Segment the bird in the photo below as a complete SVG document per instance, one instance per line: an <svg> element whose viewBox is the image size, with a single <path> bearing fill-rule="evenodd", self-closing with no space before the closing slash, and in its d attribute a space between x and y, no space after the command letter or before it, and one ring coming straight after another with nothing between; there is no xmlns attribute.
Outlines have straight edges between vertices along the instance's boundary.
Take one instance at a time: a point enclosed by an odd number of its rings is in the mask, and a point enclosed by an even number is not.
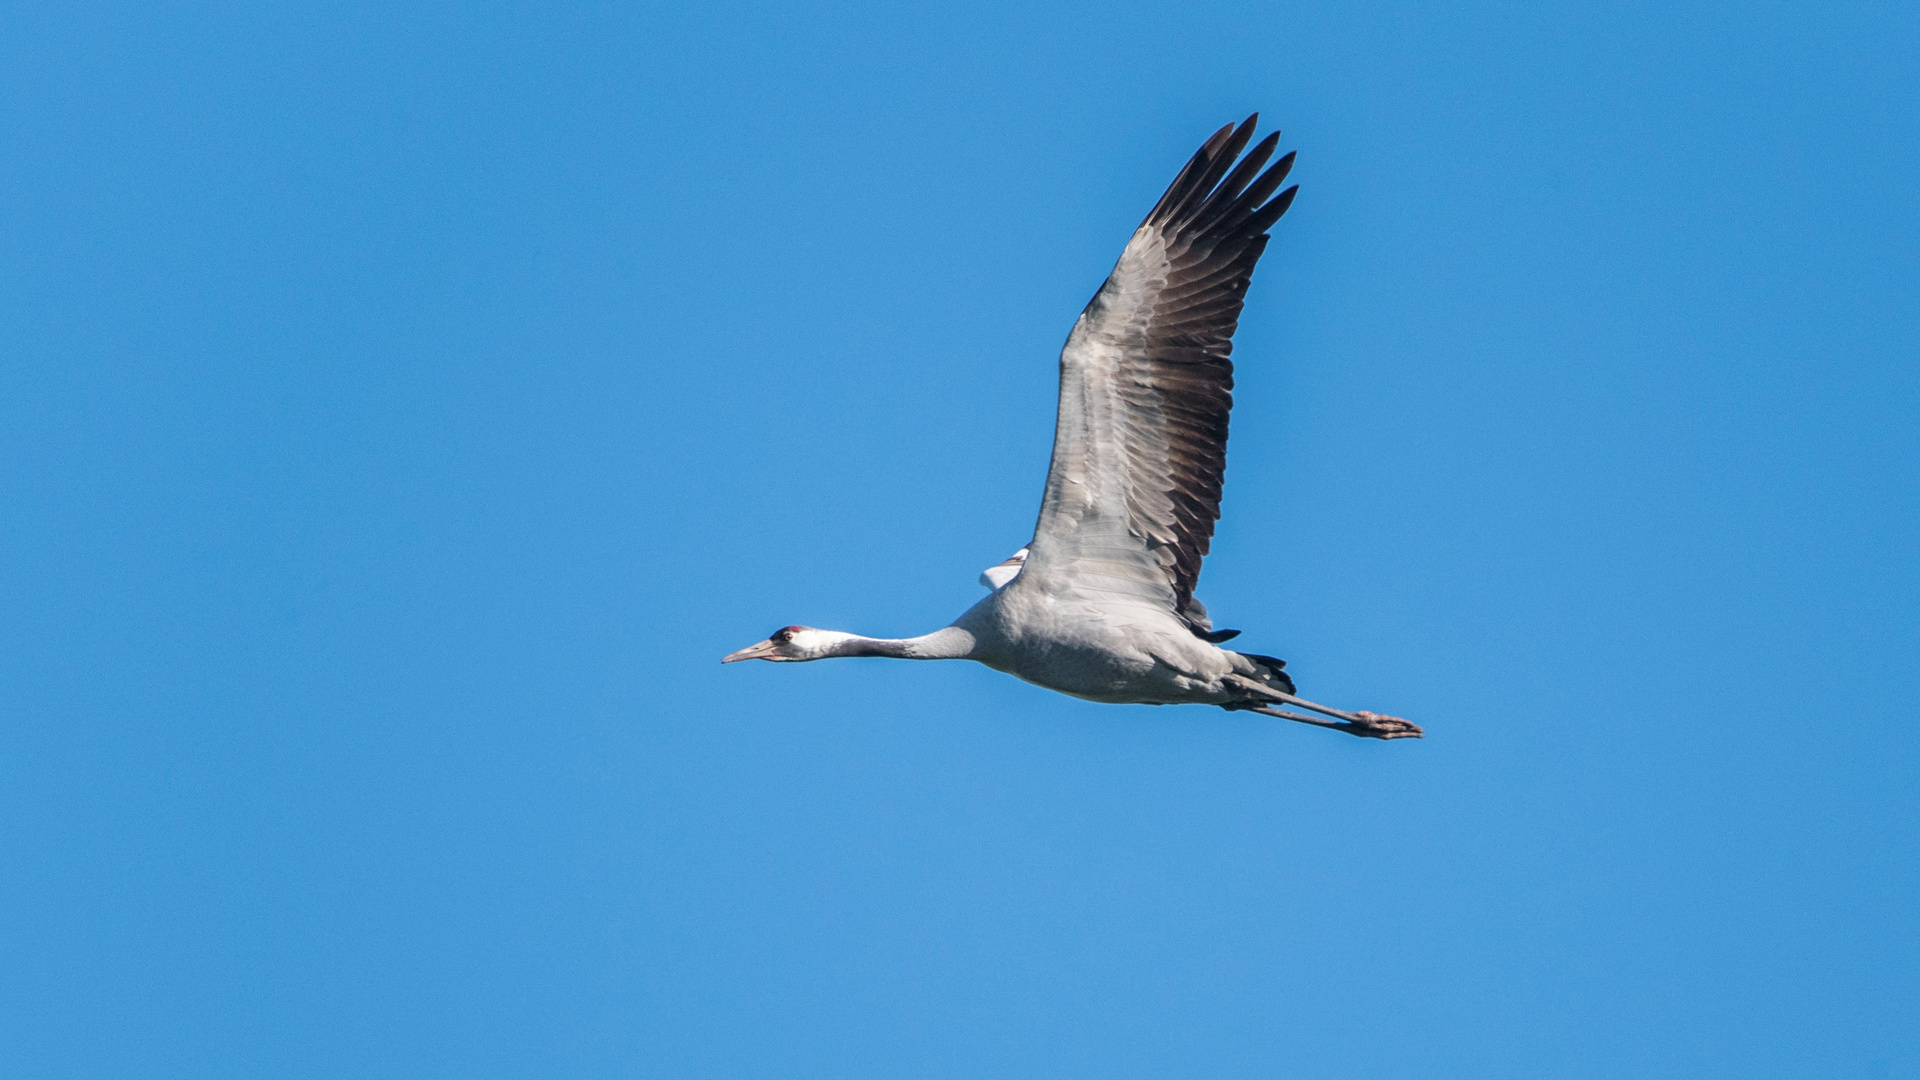
<svg viewBox="0 0 1920 1080"><path fill-rule="evenodd" d="M918 637L886 639L790 624L721 661L800 662L839 657L972 660L1053 691L1096 702L1120 704L1199 704L1260 714L1380 740L1424 737L1421 727L1397 716L1332 708L1299 697L1284 660L1220 647L1240 632L1216 629L1194 590L1218 520L1233 390L1232 341L1256 264L1270 241L1269 230L1292 205L1299 185L1275 193L1291 171L1296 151L1267 166L1280 140L1276 130L1248 150L1258 113L1216 131L1189 160L1126 244L1113 270L1075 322L1060 356L1056 433L1039 518L1030 543L980 576L990 593L946 627Z"/></svg>

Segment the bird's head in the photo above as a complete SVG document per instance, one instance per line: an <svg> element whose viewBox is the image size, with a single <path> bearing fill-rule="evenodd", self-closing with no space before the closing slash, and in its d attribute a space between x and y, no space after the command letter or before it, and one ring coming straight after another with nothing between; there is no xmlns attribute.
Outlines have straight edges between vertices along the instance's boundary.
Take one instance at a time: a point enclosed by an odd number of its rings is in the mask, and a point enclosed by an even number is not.
<svg viewBox="0 0 1920 1080"><path fill-rule="evenodd" d="M835 655L834 647L851 635L801 626L787 626L776 631L765 640L725 656L722 663L754 659L786 662L809 661Z"/></svg>

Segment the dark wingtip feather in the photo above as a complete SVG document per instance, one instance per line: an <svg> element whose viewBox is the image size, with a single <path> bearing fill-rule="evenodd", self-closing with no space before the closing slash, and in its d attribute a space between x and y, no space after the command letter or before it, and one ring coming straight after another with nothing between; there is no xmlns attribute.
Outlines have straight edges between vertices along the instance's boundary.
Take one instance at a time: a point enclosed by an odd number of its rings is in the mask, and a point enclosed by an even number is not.
<svg viewBox="0 0 1920 1080"><path fill-rule="evenodd" d="M1227 124L1213 134L1191 157L1142 223L1163 222L1170 219L1181 204L1190 196L1200 177L1207 169L1220 145L1234 133L1235 125Z"/></svg>
<svg viewBox="0 0 1920 1080"><path fill-rule="evenodd" d="M1231 168L1252 135L1251 125L1243 125L1234 129L1230 124L1231 133L1228 138L1210 140L1204 151L1209 159L1206 168L1197 175L1171 214L1171 218L1189 220L1207 205L1216 187Z"/></svg>
<svg viewBox="0 0 1920 1080"><path fill-rule="evenodd" d="M1268 222L1269 226L1283 216L1293 203L1299 189L1297 183L1282 192L1267 206L1273 208L1272 218Z"/></svg>
<svg viewBox="0 0 1920 1080"><path fill-rule="evenodd" d="M1245 154L1240 162L1207 199L1214 208L1196 220L1195 227L1205 230L1233 211L1256 178L1265 182L1259 171L1277 147L1280 136L1278 131L1270 134ZM1290 167L1291 153L1288 161L1282 163Z"/></svg>
<svg viewBox="0 0 1920 1080"><path fill-rule="evenodd" d="M1295 162L1298 151L1290 151L1277 161L1268 173L1275 176L1276 185L1288 175Z"/></svg>
<svg viewBox="0 0 1920 1080"><path fill-rule="evenodd" d="M1243 227L1250 232L1263 234L1284 215L1293 202L1298 189L1297 185L1289 188L1248 216Z"/></svg>

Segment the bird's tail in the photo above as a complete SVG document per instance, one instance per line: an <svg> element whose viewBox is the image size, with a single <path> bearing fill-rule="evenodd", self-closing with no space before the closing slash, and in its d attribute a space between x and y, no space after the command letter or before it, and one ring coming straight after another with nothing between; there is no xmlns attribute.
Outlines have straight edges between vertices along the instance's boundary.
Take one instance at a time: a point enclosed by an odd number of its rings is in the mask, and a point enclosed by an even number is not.
<svg viewBox="0 0 1920 1080"><path fill-rule="evenodd" d="M1235 652L1254 667L1254 677L1263 683L1287 694L1297 694L1296 686L1285 671L1286 661L1264 655Z"/></svg>

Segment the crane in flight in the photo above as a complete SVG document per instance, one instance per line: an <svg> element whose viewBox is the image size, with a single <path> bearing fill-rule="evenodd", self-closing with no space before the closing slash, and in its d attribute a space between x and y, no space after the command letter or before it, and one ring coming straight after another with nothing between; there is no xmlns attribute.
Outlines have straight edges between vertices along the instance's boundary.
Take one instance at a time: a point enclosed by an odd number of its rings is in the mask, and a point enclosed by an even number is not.
<svg viewBox="0 0 1920 1080"><path fill-rule="evenodd" d="M1258 713L1376 739L1421 738L1423 729L1399 717L1331 708L1300 698L1282 660L1220 648L1239 631L1215 629L1194 591L1219 513L1232 384L1231 343L1254 268L1269 240L1268 231L1292 204L1298 185L1275 194L1296 157L1291 151L1262 172L1280 137L1272 132L1243 156L1258 115L1218 130L1194 155L1129 240L1114 269L1077 320L1061 354L1056 437L1039 519L1032 542L980 578L991 593L942 630L907 639L883 639L793 625L722 659L784 661L866 656L973 660L1048 689L1104 703L1203 704Z"/></svg>

